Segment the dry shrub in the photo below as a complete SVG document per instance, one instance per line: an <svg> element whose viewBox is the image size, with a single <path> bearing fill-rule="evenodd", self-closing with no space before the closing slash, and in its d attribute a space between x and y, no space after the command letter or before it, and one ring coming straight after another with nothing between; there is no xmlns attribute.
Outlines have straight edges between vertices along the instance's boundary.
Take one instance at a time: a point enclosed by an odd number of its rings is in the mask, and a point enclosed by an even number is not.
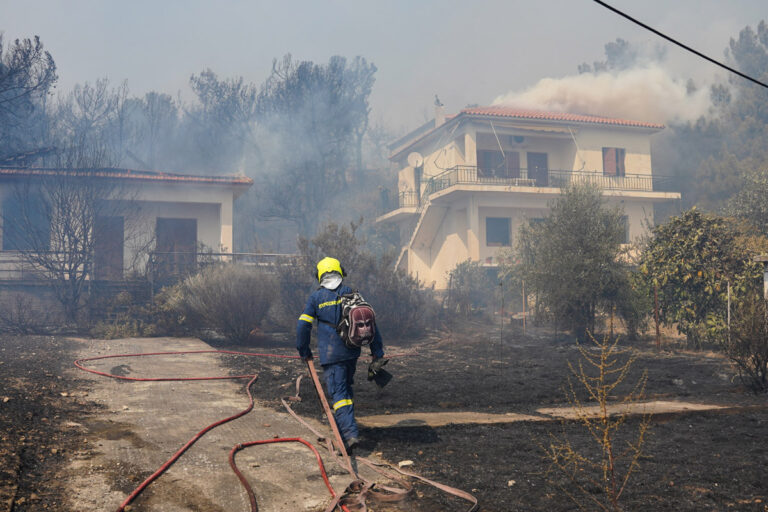
<svg viewBox="0 0 768 512"><path fill-rule="evenodd" d="M590 338L594 345L593 351L582 345L577 346L581 357L576 367L569 362L571 374L565 396L576 413L578 421L593 441L592 447L598 450L599 456L588 450L578 450L565 435L550 434L548 446L541 446L549 463L548 474L556 473L566 478L571 485L556 483L565 494L569 496L581 510L598 510L616 512L622 510L619 501L628 484L631 475L637 470L650 424L650 414L643 414L635 432L628 432L626 421L630 415L630 405L643 400L648 371L643 372L635 384L618 398L614 398L617 388L625 382L636 357L630 350L618 348L618 338L611 342L607 336L598 341L590 334ZM579 395L585 393L598 410L589 410ZM578 391L574 384L574 378L579 387Z"/></svg>
<svg viewBox="0 0 768 512"><path fill-rule="evenodd" d="M765 300L757 294L751 294L744 301L735 316L730 336L726 337L724 344L725 352L736 368L742 381L756 393L768 391L768 311Z"/></svg>
<svg viewBox="0 0 768 512"><path fill-rule="evenodd" d="M304 258L300 258L299 261L277 261L275 267L275 271L277 291L271 312L270 319L277 327L291 332L295 330L297 319L303 310L308 297L318 286L317 278L312 275L316 273L315 264Z"/></svg>
<svg viewBox="0 0 768 512"><path fill-rule="evenodd" d="M187 333L184 323L185 317L182 308L182 290L180 284L164 288L156 295L151 304L136 304L129 292L118 293L112 300L107 309L107 318L96 323L91 330L91 335L98 338L107 339L182 335Z"/></svg>
<svg viewBox="0 0 768 512"><path fill-rule="evenodd" d="M249 340L253 331L263 323L275 295L276 286L274 276L254 267L233 264L212 266L195 275L189 277L180 283L179 296L171 302L170 307L184 316L184 323L193 328L214 331L237 343L243 343Z"/></svg>
<svg viewBox="0 0 768 512"><path fill-rule="evenodd" d="M489 275L488 270L475 261L467 260L456 265L449 273L449 285L445 302L445 306L453 317L458 316L466 318L491 306L496 298L495 284Z"/></svg>
<svg viewBox="0 0 768 512"><path fill-rule="evenodd" d="M425 288L413 277L403 272L396 272L392 270L394 262L390 262L385 259L380 259L377 263L375 270L368 283L366 297L374 306L377 317L377 324L382 326L382 332L391 338L410 339L418 338L428 329L436 327L440 307L434 297L434 291L429 288Z"/></svg>
<svg viewBox="0 0 768 512"><path fill-rule="evenodd" d="M42 301L35 296L24 292L16 292L8 300L0 303L0 331L23 335L36 334L41 334L49 331L52 321L52 316L48 313L49 307L42 303Z"/></svg>

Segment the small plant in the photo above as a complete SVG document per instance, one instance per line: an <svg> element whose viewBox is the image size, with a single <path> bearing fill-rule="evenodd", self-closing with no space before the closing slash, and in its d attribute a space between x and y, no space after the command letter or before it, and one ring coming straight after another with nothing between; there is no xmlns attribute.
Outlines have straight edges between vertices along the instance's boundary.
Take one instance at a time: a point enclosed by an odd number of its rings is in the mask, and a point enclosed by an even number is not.
<svg viewBox="0 0 768 512"><path fill-rule="evenodd" d="M446 307L453 313L468 317L474 312L488 307L495 298L495 287L486 270L479 263L468 260L458 264L449 273L449 287L446 299Z"/></svg>
<svg viewBox="0 0 768 512"><path fill-rule="evenodd" d="M647 379L647 371L643 372L635 385L620 398L611 402L612 395L627 378L636 356L627 350L618 348L618 338L611 342L607 336L598 342L590 333L589 337L594 344L593 351L582 345L577 346L581 357L576 367L569 361L569 368L572 374L568 379L566 397L575 411L576 418L588 433L597 452L576 449L564 433L559 437L551 433L549 446L542 446L549 465L548 473L558 473L569 480L573 486L558 484L581 510L599 510L615 512L622 510L619 501L628 484L630 477L637 469L650 423L650 415L644 414L635 432L627 434L626 421L631 414L630 406L642 400ZM580 397L574 383L580 385L595 405L589 408Z"/></svg>
<svg viewBox="0 0 768 512"><path fill-rule="evenodd" d="M262 270L232 264L234 265L216 265L206 268L201 272L186 279L181 283L180 296L173 307L185 316L185 324L204 330L209 329L225 336L234 342L245 343L251 339L253 330L261 325L276 295L275 277Z"/></svg>
<svg viewBox="0 0 768 512"><path fill-rule="evenodd" d="M725 352L736 368L742 381L756 393L768 391L768 311L765 300L757 294L750 294L743 302L735 317L730 335L725 338L724 347Z"/></svg>
<svg viewBox="0 0 768 512"><path fill-rule="evenodd" d="M179 335L185 333L183 323L185 319L182 309L180 284L164 288L156 295L151 303L136 303L130 293L125 291L119 293L112 299L106 312L106 317L95 324L90 332L92 336L104 339L113 339L131 337L148 337L170 335Z"/></svg>
<svg viewBox="0 0 768 512"><path fill-rule="evenodd" d="M41 301L32 295L25 293L15 293L9 300L0 305L0 331L23 335L46 333L51 323L51 316L48 312L49 308L42 304Z"/></svg>

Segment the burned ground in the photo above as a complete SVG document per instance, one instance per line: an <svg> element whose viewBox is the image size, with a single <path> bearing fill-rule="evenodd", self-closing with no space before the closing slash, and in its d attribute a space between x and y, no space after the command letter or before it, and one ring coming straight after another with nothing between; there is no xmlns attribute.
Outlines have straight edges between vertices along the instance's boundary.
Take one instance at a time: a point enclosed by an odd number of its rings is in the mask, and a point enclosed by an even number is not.
<svg viewBox="0 0 768 512"><path fill-rule="evenodd" d="M768 487L761 468L768 466L764 435L768 420L765 396L752 396L741 387L725 359L714 353L677 349L669 344L658 354L650 341L634 344L640 355L630 382L646 368L649 374L647 393L650 398L729 406L719 411L666 414L655 417L640 464L621 500L627 510L766 510ZM535 415L541 406L567 405L563 391L569 362L579 357L572 341L556 341L544 333L524 337L507 329L502 342L498 331L482 332L477 324L449 334L435 334L415 344L388 343L389 354L394 356L386 368L396 377L383 391L365 380L365 366L361 360L356 381L357 416L429 411L436 412L472 411L498 414L519 413ZM1 337L0 342L0 403L2 430L0 449L0 510L67 510L60 483L65 463L81 450L85 437L76 425L96 407L88 402L83 383L72 379L73 344L62 338L42 337ZM487 425L418 426L362 429L362 453L379 452L389 461L414 460L414 472L474 493L480 500L483 512L520 510L573 510L577 508L567 495L570 483L559 474L548 474L542 455L550 435L567 435L575 448L595 455L596 445L578 422L525 421ZM294 379L303 371L299 361L226 356L225 360L233 373L260 373L254 389L260 402L281 410L279 398L294 394ZM419 512L466 510L466 503L419 484L407 508ZM225 346L218 342L215 347L294 354L291 336L275 337L250 347ZM320 407L306 378L301 385L303 400L294 407L301 415L320 417ZM640 421L635 417L626 424L630 430ZM124 493L137 482L124 482Z"/></svg>
<svg viewBox="0 0 768 512"><path fill-rule="evenodd" d="M78 426L83 417L94 409L79 381L64 377L64 371L72 366L76 344L61 337L39 336L1 336L0 344L0 511L66 510L62 507L63 500L62 470L76 451L82 453L84 439Z"/></svg>
<svg viewBox="0 0 768 512"><path fill-rule="evenodd" d="M660 353L648 339L631 344L640 353L626 386L632 385L644 370L648 370L647 399L675 400L728 407L719 411L660 414L654 418L638 471L633 475L621 500L628 510L766 510L768 487L760 469L768 464L768 451L761 439L768 424L767 397L751 395L740 383L727 361L718 353L682 349L667 343ZM578 362L579 354L573 341L553 339L551 334L540 333L524 337L518 332L505 333L502 341L498 329L483 333L479 324L445 334L436 334L417 343L389 345L389 354L395 355L386 367L396 377L383 391L365 380L365 364L359 364L355 390L357 416L431 411L436 412L471 411L500 414L519 413L536 415L538 407L568 405L564 392L569 373L568 362ZM574 421L523 421L488 425L418 426L362 429L362 452L381 452L388 461L414 460L414 470L430 478L474 493L480 500L482 511L495 512L518 510L574 510L578 508L565 492L575 490L561 474L548 474L542 447L548 445L551 434L567 437L576 449L597 458L599 449L582 425ZM294 394L293 380L302 371L299 364L264 367L261 361L234 356L228 359L233 371L259 371L259 394L261 399L280 409L278 397ZM417 489L423 497L417 510L466 510L462 501L418 484ZM320 416L320 408L308 381L301 384L304 400L295 407L300 414ZM273 340L270 348L291 353L292 339ZM630 418L624 428L628 436L637 425L639 418ZM588 510L593 508L585 498L575 495ZM615 390L619 396L627 387Z"/></svg>

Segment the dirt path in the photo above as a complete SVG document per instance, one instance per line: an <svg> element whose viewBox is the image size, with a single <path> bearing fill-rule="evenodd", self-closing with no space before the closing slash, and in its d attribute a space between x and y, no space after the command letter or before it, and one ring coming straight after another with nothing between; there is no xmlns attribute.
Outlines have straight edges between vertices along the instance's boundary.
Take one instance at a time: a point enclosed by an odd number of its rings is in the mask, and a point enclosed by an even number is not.
<svg viewBox="0 0 768 512"><path fill-rule="evenodd" d="M70 511L115 510L131 491L197 432L207 425L244 409L248 403L244 388L245 380L169 382L127 382L71 370L90 380L89 398L101 406L100 410L77 426L87 435L82 449L74 458L69 467ZM228 464L228 452L236 443L278 437L303 437L313 442L307 431L288 415L258 405L249 414L215 429L206 435L134 502L134 510L170 512L196 510L215 511L249 511L248 499ZM236 460L256 492L260 510L323 511L330 498L321 478L313 454L298 443L250 448L239 453ZM95 361L88 366L101 371L133 377L200 376L229 375L216 354L173 355ZM103 341L82 339L81 357L115 354L211 349L198 339L156 338ZM332 484L339 491L344 489L351 478L326 460ZM259 391L258 382L253 388L257 396ZM297 364L291 360L284 360L284 364ZM326 429L315 422L321 432Z"/></svg>
<svg viewBox="0 0 768 512"><path fill-rule="evenodd" d="M542 408L536 409L537 415L520 414L514 413L494 414L471 412L449 412L439 413L421 412L365 416L357 419L362 426L379 428L396 427L439 427L449 425L474 424L494 424L511 423L523 421L553 421L561 419L577 419L583 416L597 417L600 413L600 407L594 406L585 406L580 410L574 407L566 406ZM726 409L728 407L712 404L693 403L682 401L650 401L639 403L632 403L625 406L619 405L609 405L607 409L610 415L627 414L632 416L648 414L653 415L683 413Z"/></svg>

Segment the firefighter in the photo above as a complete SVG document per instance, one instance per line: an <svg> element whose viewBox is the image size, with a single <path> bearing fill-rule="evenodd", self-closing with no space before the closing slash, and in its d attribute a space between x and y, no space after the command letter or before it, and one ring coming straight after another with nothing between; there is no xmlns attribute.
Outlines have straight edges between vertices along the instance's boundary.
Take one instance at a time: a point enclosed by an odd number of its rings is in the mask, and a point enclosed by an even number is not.
<svg viewBox="0 0 768 512"><path fill-rule="evenodd" d="M320 287L309 296L297 326L297 349L303 361L314 359L309 343L314 320L318 322L317 339L317 348L326 384L326 390L330 396L334 417L347 449L352 449L359 441L359 432L354 416L353 389L353 379L361 349L347 346L337 332L336 327L341 317L340 296L353 291L341 283L346 273L337 259L326 257L317 263L317 277ZM383 365L387 362L384 358L383 344L378 328L376 328L374 338L370 345L370 349L373 360L369 366L369 376L381 370Z"/></svg>

